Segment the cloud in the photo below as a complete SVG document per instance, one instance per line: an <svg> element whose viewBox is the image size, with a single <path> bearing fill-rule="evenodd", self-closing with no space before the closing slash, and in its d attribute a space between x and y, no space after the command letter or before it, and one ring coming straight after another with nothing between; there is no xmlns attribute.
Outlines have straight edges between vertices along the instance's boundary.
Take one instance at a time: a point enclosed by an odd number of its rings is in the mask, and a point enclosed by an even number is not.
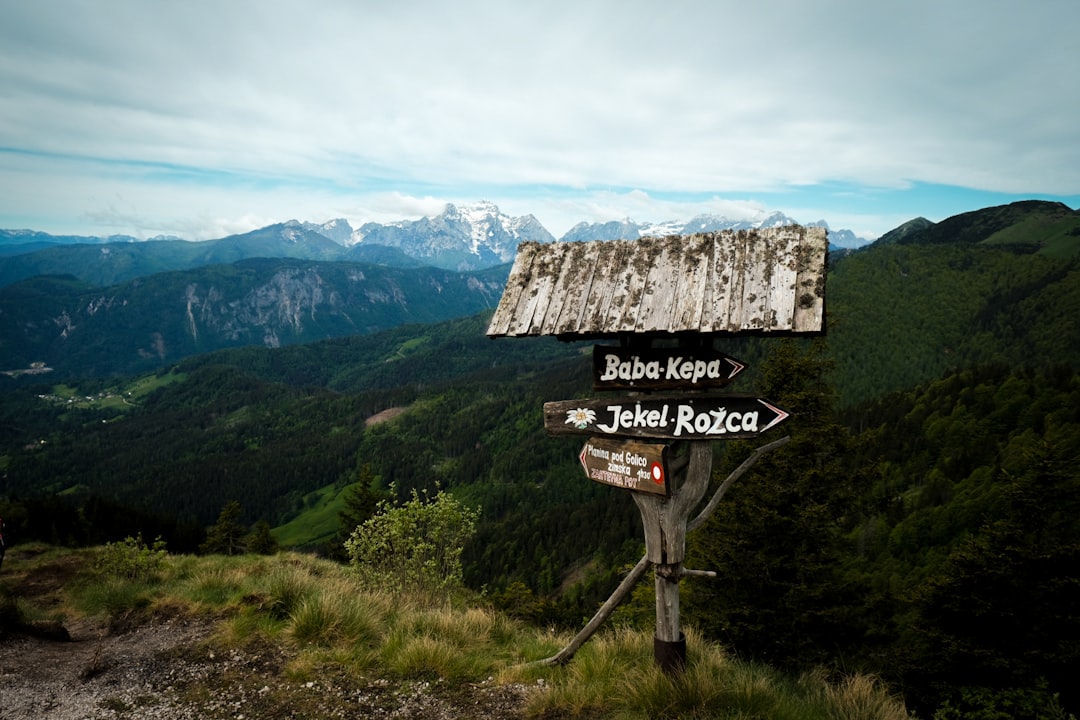
<svg viewBox="0 0 1080 720"><path fill-rule="evenodd" d="M1080 56L1070 32L1071 0L1020 3L1007 0L917 0L897 5L839 2L643 2L461 3L251 0L170 2L45 0L0 6L0 145L21 154L20 178L41 195L41 211L105 220L101 196L139 197L139 218L197 218L281 214L293 216L313 206L384 217L395 208L426 208L476 192L512 199L535 187L532 199L554 213L581 207L597 217L664 210L664 196L692 195L685 210L708 206L709 198L763 198L829 182L899 190L923 182L1000 192L1074 195L1080 191L1080 138L1073 127L1080 105L1074 86ZM142 182L177 188L183 208L167 205L168 192L138 187ZM75 176L57 181L56 170L78 164ZM637 203L630 191L637 187L652 201ZM0 218L15 216L10 203L0 206Z"/></svg>

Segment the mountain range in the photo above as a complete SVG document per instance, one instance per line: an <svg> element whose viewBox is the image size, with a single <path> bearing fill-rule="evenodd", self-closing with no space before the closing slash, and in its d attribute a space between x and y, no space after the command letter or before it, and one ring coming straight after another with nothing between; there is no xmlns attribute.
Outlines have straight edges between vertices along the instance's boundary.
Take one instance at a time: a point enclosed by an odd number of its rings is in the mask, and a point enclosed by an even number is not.
<svg viewBox="0 0 1080 720"><path fill-rule="evenodd" d="M492 203L483 201L459 206L448 204L439 215L385 223L368 222L355 229L343 218L319 224L294 220L214 240L191 242L173 237L157 237L141 242L130 236L56 236L30 230L0 230L0 255L7 258L0 269L0 285L41 274L71 274L93 284L110 284L152 272L231 262L248 257L293 257L306 259L372 262L403 267L426 265L460 271L481 269L513 261L518 244L524 241L549 243L557 240L532 214L511 218ZM577 223L559 241L631 239L724 230L737 230L795 224L795 220L779 212L763 213L750 220L735 220L716 215L700 215L687 222L640 223L629 219L602 223ZM834 248L855 248L869 243L848 230L830 230L830 241ZM829 228L824 220L808 224Z"/></svg>
<svg viewBox="0 0 1080 720"><path fill-rule="evenodd" d="M675 221L660 223L638 223L630 219L600 223L577 223L559 240L564 241L583 241L625 239L634 240L644 237L658 237L730 230L749 230L784 226L800 223L781 212L774 212L760 215L751 220L734 220L722 216L707 214L696 216L687 222ZM802 224L808 227L822 227L828 230L830 249L853 249L867 245L872 241L857 236L850 230L832 230L824 219Z"/></svg>
<svg viewBox="0 0 1080 720"><path fill-rule="evenodd" d="M209 242L166 240L61 245L5 258L0 265L0 371L15 375L52 368L56 377L127 374L152 370L194 354L247 345L273 347L374 332L406 323L429 323L472 314L497 306L517 241L527 237L554 242L531 216L512 220L489 204L461 209L448 207L444 214L412 223L351 228L344 220L318 226L293 221ZM1028 201L964 213L936 224L919 217L886 234L871 246L976 244L998 247L1014 253L1072 257L1080 246L1080 214L1059 203ZM563 238L576 241L732 228L731 220L698 218L696 224L637 226L629 221L577 226ZM435 267L435 258L462 264L467 256L489 267L465 272ZM790 219L777 213L761 219L758 226L784 224Z"/></svg>

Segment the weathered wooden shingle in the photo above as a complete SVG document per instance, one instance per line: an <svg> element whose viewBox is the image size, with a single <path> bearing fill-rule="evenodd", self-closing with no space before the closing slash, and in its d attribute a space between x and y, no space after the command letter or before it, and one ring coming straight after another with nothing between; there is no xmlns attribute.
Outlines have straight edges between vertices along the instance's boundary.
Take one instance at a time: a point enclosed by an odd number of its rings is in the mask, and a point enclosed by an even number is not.
<svg viewBox="0 0 1080 720"><path fill-rule="evenodd" d="M629 240L542 244L533 242L521 243L502 298L486 333L491 337L553 335L568 339L629 334L776 332L816 332L822 330L827 238L825 229L796 226Z"/></svg>

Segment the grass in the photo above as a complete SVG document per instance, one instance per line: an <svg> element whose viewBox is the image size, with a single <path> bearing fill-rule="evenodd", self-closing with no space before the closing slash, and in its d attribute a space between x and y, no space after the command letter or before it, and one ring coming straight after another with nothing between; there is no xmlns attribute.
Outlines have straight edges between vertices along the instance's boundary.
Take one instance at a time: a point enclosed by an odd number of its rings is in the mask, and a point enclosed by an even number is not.
<svg viewBox="0 0 1080 720"><path fill-rule="evenodd" d="M1058 258L1069 258L1080 252L1080 239L1076 233L1080 233L1080 219L1073 216L1060 217L1048 217L1036 216L1024 220L995 233L983 241L987 245L1007 244L1018 245L1030 245L1042 254Z"/></svg>
<svg viewBox="0 0 1080 720"><path fill-rule="evenodd" d="M329 540L335 536L340 525L339 513L345 509L344 496L354 485L339 488L334 485L327 485L304 496L305 511L292 521L273 529L273 535L283 547L310 547Z"/></svg>
<svg viewBox="0 0 1080 720"><path fill-rule="evenodd" d="M494 685L529 688L517 711L531 718L688 718L800 720L905 720L908 716L901 703L872 677L853 676L831 684L821 672L793 679L766 667L737 660L689 630L687 667L681 675L669 678L652 663L652 634L623 627L604 630L589 641L569 664L560 667L537 665L532 662L552 655L569 642L570 636L528 626L485 606L479 596L448 598L432 603L413 598L361 591L345 566L296 552L269 556L222 557L168 556L153 580L132 580L95 574L95 551L59 551L42 547L31 554L10 551L0 582L0 622L9 627L41 613L27 604L35 598L15 597L11 590L18 584L48 577L55 567L56 584L37 597L49 605L51 616L66 622L93 615L112 627L120 617L127 628L137 619L188 616L220 619L212 641L217 657L229 657L255 647L284 658L274 688L306 688L333 678L350 686L353 697L388 684L421 684L452 695ZM276 689L272 695L279 708L294 708L301 698Z"/></svg>
<svg viewBox="0 0 1080 720"><path fill-rule="evenodd" d="M386 358L387 362L403 359L414 353L423 346L430 342L430 338L424 336L412 338L404 342L397 348L393 354Z"/></svg>

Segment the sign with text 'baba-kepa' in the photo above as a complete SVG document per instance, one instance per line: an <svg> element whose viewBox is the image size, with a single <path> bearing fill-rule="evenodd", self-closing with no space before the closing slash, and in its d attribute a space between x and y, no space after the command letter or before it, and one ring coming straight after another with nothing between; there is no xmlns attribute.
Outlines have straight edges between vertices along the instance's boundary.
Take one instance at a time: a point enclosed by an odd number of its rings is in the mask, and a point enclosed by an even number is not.
<svg viewBox="0 0 1080 720"><path fill-rule="evenodd" d="M552 435L579 434L683 440L719 440L754 437L776 426L789 416L788 412L765 399L742 395L680 395L618 398L611 397L549 402L544 404L545 430Z"/></svg>
<svg viewBox="0 0 1080 720"><path fill-rule="evenodd" d="M678 389L693 390L723 387L732 381L745 367L743 363L711 348L647 348L631 350L619 347L595 346L593 350L593 379L594 389Z"/></svg>

